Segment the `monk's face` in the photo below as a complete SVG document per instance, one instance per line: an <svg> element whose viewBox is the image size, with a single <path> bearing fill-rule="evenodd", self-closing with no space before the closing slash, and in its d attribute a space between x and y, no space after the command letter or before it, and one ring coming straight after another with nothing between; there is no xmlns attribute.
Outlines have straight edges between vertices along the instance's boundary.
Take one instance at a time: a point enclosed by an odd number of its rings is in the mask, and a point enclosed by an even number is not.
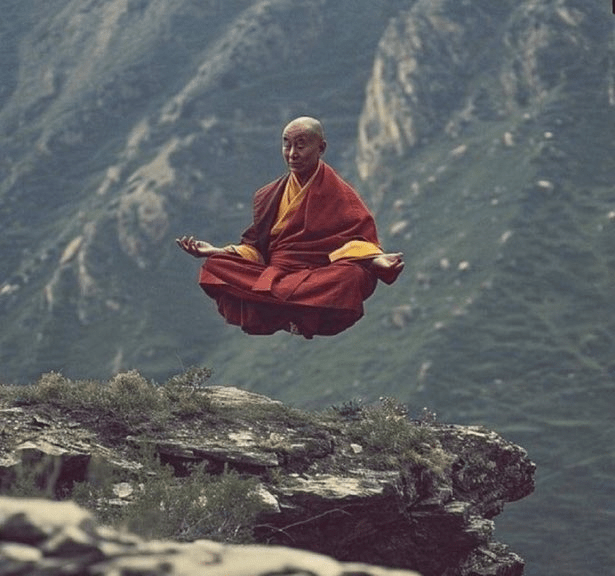
<svg viewBox="0 0 615 576"><path fill-rule="evenodd" d="M317 168L320 157L325 150L326 144L324 140L308 126L301 124L292 123L283 131L283 142L282 153L289 170L295 174L301 183L305 183L311 176Z"/></svg>

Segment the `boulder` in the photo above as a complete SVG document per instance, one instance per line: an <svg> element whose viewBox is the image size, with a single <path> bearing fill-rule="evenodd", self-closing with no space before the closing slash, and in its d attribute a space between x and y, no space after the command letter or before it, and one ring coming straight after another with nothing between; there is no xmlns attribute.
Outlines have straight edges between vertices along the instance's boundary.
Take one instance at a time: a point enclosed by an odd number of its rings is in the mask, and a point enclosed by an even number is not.
<svg viewBox="0 0 615 576"><path fill-rule="evenodd" d="M0 497L0 575L60 576L79 575L98 576L146 574L150 576L201 576L206 573L210 576L263 576L273 574L305 574L328 576L421 576L414 572L403 570L389 570L357 563L341 563L331 558L311 552L280 547L256 545L238 546L203 540L187 543L155 541L147 542L133 535L97 526L91 514L71 502L52 502L47 500Z"/></svg>

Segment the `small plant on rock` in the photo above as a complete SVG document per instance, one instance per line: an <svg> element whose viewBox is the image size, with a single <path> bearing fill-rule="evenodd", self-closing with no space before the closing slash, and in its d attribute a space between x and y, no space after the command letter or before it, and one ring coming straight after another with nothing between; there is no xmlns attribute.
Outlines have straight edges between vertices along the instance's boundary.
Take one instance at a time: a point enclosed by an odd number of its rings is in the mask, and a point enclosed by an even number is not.
<svg viewBox="0 0 615 576"><path fill-rule="evenodd" d="M210 378L212 374L211 369L203 367L191 367L183 373L173 376L160 388L169 403L170 410L180 416L194 416L211 410L211 401L204 391L205 384Z"/></svg>
<svg viewBox="0 0 615 576"><path fill-rule="evenodd" d="M191 541L202 538L233 543L245 543L253 541L252 530L256 518L264 506L257 492L258 482L257 478L245 478L233 471L226 470L218 476L208 474L203 466L195 465L188 476L181 478L176 477L171 466L162 464L153 452L141 449L138 459L144 466L128 481L120 482L121 478L117 473L107 474L102 482L88 481L75 486L73 497L77 502L95 512L100 522L131 531L146 539L171 539L179 541ZM128 496L122 499L117 497L120 487Z"/></svg>
<svg viewBox="0 0 615 576"><path fill-rule="evenodd" d="M334 413L343 418L350 420L360 418L361 415L364 409L364 407L361 399L353 399L343 402L342 404L334 405L331 408Z"/></svg>
<svg viewBox="0 0 615 576"><path fill-rule="evenodd" d="M441 468L445 463L440 462L439 450L432 433L427 427L414 424L408 419L408 408L394 399L383 396L378 404L366 407L362 412L360 418L350 424L347 430L350 439L364 447L371 466L378 468L393 468L405 465L420 465L432 469Z"/></svg>

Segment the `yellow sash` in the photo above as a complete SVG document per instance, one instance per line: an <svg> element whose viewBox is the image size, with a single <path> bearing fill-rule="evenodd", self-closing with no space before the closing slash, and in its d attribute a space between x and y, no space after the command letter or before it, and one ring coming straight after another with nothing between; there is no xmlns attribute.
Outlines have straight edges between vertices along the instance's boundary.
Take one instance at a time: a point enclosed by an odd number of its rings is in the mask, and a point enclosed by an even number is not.
<svg viewBox="0 0 615 576"><path fill-rule="evenodd" d="M271 230L271 236L275 236L283 230L298 208L315 178L319 170L320 164L305 185L301 186L295 174L291 172L282 196L280 202L277 215Z"/></svg>

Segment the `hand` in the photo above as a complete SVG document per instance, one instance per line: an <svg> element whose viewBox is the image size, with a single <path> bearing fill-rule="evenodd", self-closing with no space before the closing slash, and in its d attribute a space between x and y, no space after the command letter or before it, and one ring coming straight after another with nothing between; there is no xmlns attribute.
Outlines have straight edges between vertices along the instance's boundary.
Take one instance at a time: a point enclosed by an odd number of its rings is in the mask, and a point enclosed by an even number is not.
<svg viewBox="0 0 615 576"><path fill-rule="evenodd" d="M219 248L214 246L208 242L197 240L192 236L188 237L183 235L181 238L176 239L176 242L179 247L196 258L208 257L214 254L222 253L226 252L223 248Z"/></svg>
<svg viewBox="0 0 615 576"><path fill-rule="evenodd" d="M371 260L371 265L376 275L386 283L390 284L395 281L395 280L401 272L404 266L403 257L403 252L396 253L382 254L375 257Z"/></svg>

